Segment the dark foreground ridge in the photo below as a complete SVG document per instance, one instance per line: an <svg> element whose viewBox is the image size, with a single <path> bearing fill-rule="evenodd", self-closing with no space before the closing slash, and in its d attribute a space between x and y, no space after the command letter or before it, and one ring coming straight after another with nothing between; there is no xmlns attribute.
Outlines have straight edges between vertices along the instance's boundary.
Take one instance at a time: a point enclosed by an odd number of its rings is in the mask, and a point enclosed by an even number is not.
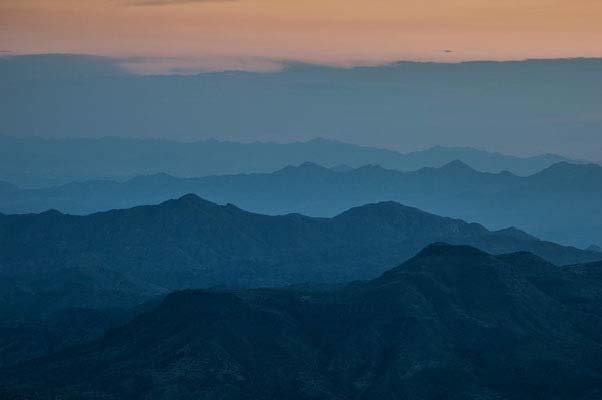
<svg viewBox="0 0 602 400"><path fill-rule="evenodd" d="M472 247L439 243L428 246L404 264L371 281L330 290L264 289L230 292L187 290L169 294L160 304L98 340L38 360L0 370L0 381L7 392L38 398L119 399L398 399L599 399L602 395L602 306L602 263L559 268L525 251L497 257Z"/></svg>

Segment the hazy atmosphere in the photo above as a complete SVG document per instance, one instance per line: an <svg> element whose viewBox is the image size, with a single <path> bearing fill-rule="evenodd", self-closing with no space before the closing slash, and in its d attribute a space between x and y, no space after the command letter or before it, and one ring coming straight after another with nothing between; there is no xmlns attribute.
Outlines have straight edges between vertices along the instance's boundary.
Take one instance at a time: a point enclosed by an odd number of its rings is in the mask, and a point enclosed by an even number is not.
<svg viewBox="0 0 602 400"><path fill-rule="evenodd" d="M180 76L140 76L127 71L115 59L62 55L0 57L1 87L0 133L15 136L70 137L97 137L108 136L149 137L188 141L211 138L246 142L261 141L292 142L322 137L407 152L437 145L466 146L524 156L551 153L595 161L602 160L602 59L545 60L509 62L479 62L448 64L402 62L383 66L344 68L294 63L274 72L219 72Z"/></svg>
<svg viewBox="0 0 602 400"><path fill-rule="evenodd" d="M602 400L602 2L597 0L277 0L0 0L0 400L502 400Z"/></svg>

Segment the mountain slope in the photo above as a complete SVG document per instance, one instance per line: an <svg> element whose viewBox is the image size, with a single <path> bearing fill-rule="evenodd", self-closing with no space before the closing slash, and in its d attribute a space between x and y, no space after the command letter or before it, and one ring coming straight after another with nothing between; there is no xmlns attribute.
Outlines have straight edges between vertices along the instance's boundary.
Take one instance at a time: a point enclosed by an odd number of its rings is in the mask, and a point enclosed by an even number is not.
<svg viewBox="0 0 602 400"><path fill-rule="evenodd" d="M340 289L316 292L290 289L241 291L232 293L191 290L171 294L157 307L120 328L113 329L98 341L2 371L0 381L12 391L43 396L71 393L83 399L196 399L262 399L279 398L302 399L440 399L518 399L531 398L564 399L594 399L602 395L602 343L599 336L602 281L598 264L559 268L525 252L496 257L471 247L436 244L427 247L404 264L367 283L356 283ZM597 315L582 305L597 305ZM582 291L583 283L596 290ZM580 302L566 301L572 296Z"/></svg>
<svg viewBox="0 0 602 400"><path fill-rule="evenodd" d="M535 239L524 233L490 232L481 225L438 216L392 202L385 202L353 208L332 218L313 218L296 214L273 216L250 213L232 205L220 206L191 194L154 206L144 206L83 216L64 215L56 211L24 215L0 215L0 272L4 282L2 311L12 314L25 310L45 314L67 306L102 308L117 305L124 307L169 290L224 285L238 287L278 286L306 282L338 282L373 278L390 266L409 258L424 246L436 241L472 245L496 254L521 250L530 251L559 265L601 260L602 255Z"/></svg>
<svg viewBox="0 0 602 400"><path fill-rule="evenodd" d="M300 213L310 215L331 217L349 208L367 203L393 200L435 213L479 222L494 229L501 229L513 225L547 240L583 247L600 242L602 229L602 167L594 165L577 165L560 163L531 176L521 177L506 172L497 174L482 173L457 160L438 168L428 168L405 173L372 165L341 172L305 162L297 167L290 166L270 174L224 175L184 179L163 174L137 177L123 183L108 181L94 181L70 184L54 188L14 191L0 196L0 211L7 213L40 212L49 209L78 214L157 203L189 193L195 193L217 203L233 202L244 209L269 214Z"/></svg>

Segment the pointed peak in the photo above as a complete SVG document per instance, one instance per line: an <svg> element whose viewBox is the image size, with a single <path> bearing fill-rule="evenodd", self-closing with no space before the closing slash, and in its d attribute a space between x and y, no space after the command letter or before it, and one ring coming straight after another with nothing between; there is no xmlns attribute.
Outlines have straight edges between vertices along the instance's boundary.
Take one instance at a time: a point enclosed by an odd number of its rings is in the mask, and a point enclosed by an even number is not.
<svg viewBox="0 0 602 400"><path fill-rule="evenodd" d="M189 193L187 194L186 194L177 199L178 201L187 202L195 202L204 201L201 197L193 193Z"/></svg>
<svg viewBox="0 0 602 400"><path fill-rule="evenodd" d="M598 164L592 163L576 163L565 161L561 161L556 163L555 163L544 169L534 175L564 174L571 173L569 174L580 173L598 171L602 171L602 166Z"/></svg>
<svg viewBox="0 0 602 400"><path fill-rule="evenodd" d="M456 256L489 256L489 254L472 246L464 245L454 245L443 242L436 242L427 246L418 253L414 258L415 259L444 256L449 257Z"/></svg>
<svg viewBox="0 0 602 400"><path fill-rule="evenodd" d="M386 272L374 282L389 282L394 281L404 274L419 271L438 276L442 274L453 275L466 268L484 267L490 265L498 265L503 264L503 261L497 259L493 256L483 251L471 246L465 245L454 245L442 242L435 242L425 247L412 258L397 267Z"/></svg>
<svg viewBox="0 0 602 400"><path fill-rule="evenodd" d="M49 209L47 210L42 212L38 215L49 216L60 216L64 215L63 213L55 209Z"/></svg>
<svg viewBox="0 0 602 400"><path fill-rule="evenodd" d="M370 171L372 172L377 171L379 172L384 171L388 171L387 169L378 164L366 164L355 169L355 171L364 172Z"/></svg>
<svg viewBox="0 0 602 400"><path fill-rule="evenodd" d="M567 161L560 161L551 165L547 168L545 168L549 170L558 169L563 169L570 168L578 166L578 164L573 164Z"/></svg>
<svg viewBox="0 0 602 400"><path fill-rule="evenodd" d="M351 208L334 217L337 218L344 218L362 216L372 216L376 217L380 216L389 217L393 214L428 214L425 212L416 208L403 205L394 201L382 201L384 202L371 203Z"/></svg>
<svg viewBox="0 0 602 400"><path fill-rule="evenodd" d="M492 232L494 235L529 241L538 241L538 238L527 233L513 226L507 228Z"/></svg>
<svg viewBox="0 0 602 400"><path fill-rule="evenodd" d="M440 167L439 169L444 171L459 172L468 172L472 173L477 172L477 171L464 162L460 160L456 159Z"/></svg>
<svg viewBox="0 0 602 400"><path fill-rule="evenodd" d="M296 168L303 169L328 169L316 163L308 161L306 161L302 163Z"/></svg>
<svg viewBox="0 0 602 400"><path fill-rule="evenodd" d="M160 205L169 205L179 207L184 207L205 208L209 207L213 208L220 207L219 205L210 201L204 199L193 193L189 193L184 195L177 199L169 200Z"/></svg>

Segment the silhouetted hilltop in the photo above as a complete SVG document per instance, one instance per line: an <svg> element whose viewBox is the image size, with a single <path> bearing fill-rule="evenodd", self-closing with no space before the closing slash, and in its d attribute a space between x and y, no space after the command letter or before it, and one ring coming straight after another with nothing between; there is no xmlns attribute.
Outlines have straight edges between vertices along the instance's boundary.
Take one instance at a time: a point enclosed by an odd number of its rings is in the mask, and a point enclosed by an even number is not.
<svg viewBox="0 0 602 400"><path fill-rule="evenodd" d="M526 182L540 190L554 191L559 190L573 190L598 193L602 187L602 166L595 164L573 164L566 162L560 162L549 167L529 177Z"/></svg>
<svg viewBox="0 0 602 400"><path fill-rule="evenodd" d="M539 240L538 238L518 229L515 227L511 227L504 229L493 232L497 235L501 236L505 236L522 240Z"/></svg>

